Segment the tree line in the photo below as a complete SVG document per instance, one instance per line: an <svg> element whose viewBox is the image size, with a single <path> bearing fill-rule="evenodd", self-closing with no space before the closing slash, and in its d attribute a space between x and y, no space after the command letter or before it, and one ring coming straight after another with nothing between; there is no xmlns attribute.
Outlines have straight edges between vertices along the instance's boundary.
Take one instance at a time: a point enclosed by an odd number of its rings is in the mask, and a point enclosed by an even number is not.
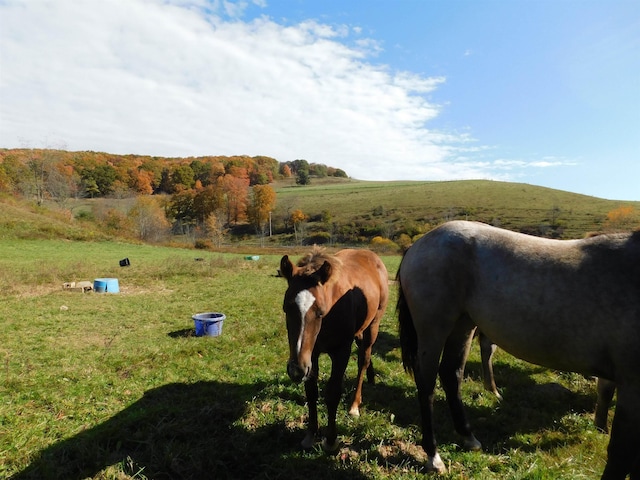
<svg viewBox="0 0 640 480"><path fill-rule="evenodd" d="M139 155L120 155L89 151L77 152L49 149L0 149L0 191L22 194L33 197L40 203L47 197L57 201L67 198L118 196L134 194L172 194L185 190L213 185L222 177L229 176L241 179L250 186L268 184L279 178L295 177L298 184L308 184L310 177L338 176L347 177L343 170L301 160L282 162L267 156L213 156L174 158Z"/></svg>
<svg viewBox="0 0 640 480"><path fill-rule="evenodd" d="M310 178L328 176L347 177L343 170L300 159L284 162L265 156L212 156L177 158L136 155L120 155L91 151L75 152L52 149L0 149L0 192L34 199L39 206L46 201L54 201L62 206L71 198L124 197L140 197L156 195L163 198L161 202L138 200L132 214L142 238L150 230L150 218L157 224L159 215L153 205L158 203L175 233L189 233L195 228L206 230L212 238L218 237L230 226L248 222L259 233L264 233L270 213L275 206L276 194L269 184L277 179L294 177L297 184L304 185L310 183Z"/></svg>

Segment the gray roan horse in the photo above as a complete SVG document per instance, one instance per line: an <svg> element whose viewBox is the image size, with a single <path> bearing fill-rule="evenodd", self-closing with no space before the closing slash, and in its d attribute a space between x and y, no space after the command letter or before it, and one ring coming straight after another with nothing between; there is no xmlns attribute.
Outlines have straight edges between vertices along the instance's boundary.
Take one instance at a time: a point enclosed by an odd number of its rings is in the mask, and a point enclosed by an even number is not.
<svg viewBox="0 0 640 480"><path fill-rule="evenodd" d="M492 392L499 400L503 399L497 388L493 371L492 359L497 347L487 336L476 330L481 351L481 360L484 388L488 391ZM615 384L608 380L602 378L598 378L597 383L597 398L594 422L597 428L604 433L608 432L608 411L615 392Z"/></svg>
<svg viewBox="0 0 640 480"><path fill-rule="evenodd" d="M618 397L608 449L608 461L601 479L640 479L640 233L602 235L580 240L549 240L512 232L475 222L455 221L447 223L423 236L406 252L398 272L399 289L398 308L402 359L405 369L414 374L422 417L423 447L428 457L427 469L442 472L447 470L437 451L432 419L435 382L439 373L457 432L463 437L465 449L479 450L482 446L473 434L461 401L460 386L469 349L476 326L500 347L517 357L542 366L600 377L616 384Z"/></svg>
<svg viewBox="0 0 640 480"><path fill-rule="evenodd" d="M325 392L328 415L328 425L323 444L324 450L331 451L337 450L336 414L342 391L342 383L354 339L358 346L358 375L356 391L349 413L357 417L362 397L362 386L365 373L369 382L374 383L374 371L371 362L371 349L378 335L379 323L388 303L388 273L380 258L371 251L347 249L333 255L325 254L323 250L316 247L295 266L286 255L281 259L280 272L287 279L288 287L284 296L283 307L286 317L290 355L287 366L288 375L295 382L305 382L305 391L309 410L308 431L301 445L305 448L313 447L318 429L317 411L318 389L318 358L321 353L328 353L332 363L331 372Z"/></svg>

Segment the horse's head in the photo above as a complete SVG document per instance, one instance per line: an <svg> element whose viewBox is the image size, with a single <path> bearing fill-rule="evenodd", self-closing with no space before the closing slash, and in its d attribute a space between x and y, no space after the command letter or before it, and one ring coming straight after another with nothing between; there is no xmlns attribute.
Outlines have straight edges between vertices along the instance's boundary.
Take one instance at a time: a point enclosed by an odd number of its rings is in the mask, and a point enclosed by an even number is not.
<svg viewBox="0 0 640 480"><path fill-rule="evenodd" d="M309 268L309 265L303 267L295 266L286 255L281 260L280 271L289 284L285 293L283 307L286 317L289 346L289 358L287 366L287 373L292 380L298 382L307 380L312 373L312 354L318 334L321 328L323 317L330 308L325 292L324 285L330 276L332 268L329 262L325 261L317 268Z"/></svg>

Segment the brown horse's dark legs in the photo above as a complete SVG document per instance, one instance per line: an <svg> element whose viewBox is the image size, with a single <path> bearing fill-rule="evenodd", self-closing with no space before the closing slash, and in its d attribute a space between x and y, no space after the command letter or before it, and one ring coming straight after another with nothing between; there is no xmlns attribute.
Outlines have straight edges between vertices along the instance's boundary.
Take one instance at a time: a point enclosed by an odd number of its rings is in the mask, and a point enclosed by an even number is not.
<svg viewBox="0 0 640 480"><path fill-rule="evenodd" d="M367 378L367 382L370 384L375 384L375 370L373 365L373 361L371 360L371 356L369 353L369 364L366 370Z"/></svg>
<svg viewBox="0 0 640 480"><path fill-rule="evenodd" d="M313 363L312 374L309 379L305 383L305 391L309 415L306 435L302 442L302 447L306 449L312 448L315 443L318 430L318 415L317 404L319 396L318 389L318 361L317 357L312 359Z"/></svg>
<svg viewBox="0 0 640 480"><path fill-rule="evenodd" d="M362 402L362 389L365 373L366 372L368 382L373 384L375 380L375 374L371 358L372 346L376 339L372 336L372 330L370 326L363 334L361 339L356 338L356 342L358 349L358 374L354 398L349 413L354 416L359 416L359 407ZM375 335L377 338L377 324L375 324Z"/></svg>
<svg viewBox="0 0 640 480"><path fill-rule="evenodd" d="M640 479L640 448L638 444L638 435L640 431L640 413L637 408L640 403L640 387L629 387L624 385L618 387L618 398L612 426L610 440L608 448L608 458L605 470L602 476L602 480L624 480L629 472L632 480Z"/></svg>
<svg viewBox="0 0 640 480"><path fill-rule="evenodd" d="M340 400L343 388L343 379L351 352L351 343L348 347L330 356L332 360L331 374L325 389L325 398L327 406L328 420L328 424L323 447L327 451L335 451L338 447L336 422L337 410Z"/></svg>
<svg viewBox="0 0 640 480"><path fill-rule="evenodd" d="M464 437L464 448L471 450L478 450L482 447L473 434L465 413L460 390L461 383L463 378L465 365L473 337L474 327L466 316L459 320L454 330L447 339L442 356L439 370L442 386L444 390L457 433Z"/></svg>
<svg viewBox="0 0 640 480"><path fill-rule="evenodd" d="M355 416L359 416L359 407L362 401L362 387L365 373L370 365L370 359L371 347L365 347L363 341L357 341L358 349L358 372L356 384L356 388L351 406L349 410L349 414Z"/></svg>
<svg viewBox="0 0 640 480"><path fill-rule="evenodd" d="M378 310L376 317L372 322L370 326L365 333L365 338L368 338L369 343L369 347L365 351L367 365L367 380L369 384L375 384L375 372L372 361L371 356L372 348L377 339L378 334L379 332L380 320L383 314L384 314L384 310Z"/></svg>

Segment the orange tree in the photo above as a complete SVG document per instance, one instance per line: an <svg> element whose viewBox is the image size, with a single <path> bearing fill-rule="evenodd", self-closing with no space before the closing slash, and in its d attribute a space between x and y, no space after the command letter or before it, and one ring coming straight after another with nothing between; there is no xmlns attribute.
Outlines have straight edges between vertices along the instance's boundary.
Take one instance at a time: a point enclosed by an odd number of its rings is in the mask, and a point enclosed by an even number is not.
<svg viewBox="0 0 640 480"><path fill-rule="evenodd" d="M269 218L269 214L274 208L276 200L276 194L272 187L268 185L254 185L251 189L250 197L247 209L247 216L249 221L255 228L257 233L258 232L264 231L266 225Z"/></svg>
<svg viewBox="0 0 640 480"><path fill-rule="evenodd" d="M301 209L296 209L291 213L290 220L294 227L294 234L296 241L301 242L302 238L304 235L304 223L309 217L300 210Z"/></svg>

